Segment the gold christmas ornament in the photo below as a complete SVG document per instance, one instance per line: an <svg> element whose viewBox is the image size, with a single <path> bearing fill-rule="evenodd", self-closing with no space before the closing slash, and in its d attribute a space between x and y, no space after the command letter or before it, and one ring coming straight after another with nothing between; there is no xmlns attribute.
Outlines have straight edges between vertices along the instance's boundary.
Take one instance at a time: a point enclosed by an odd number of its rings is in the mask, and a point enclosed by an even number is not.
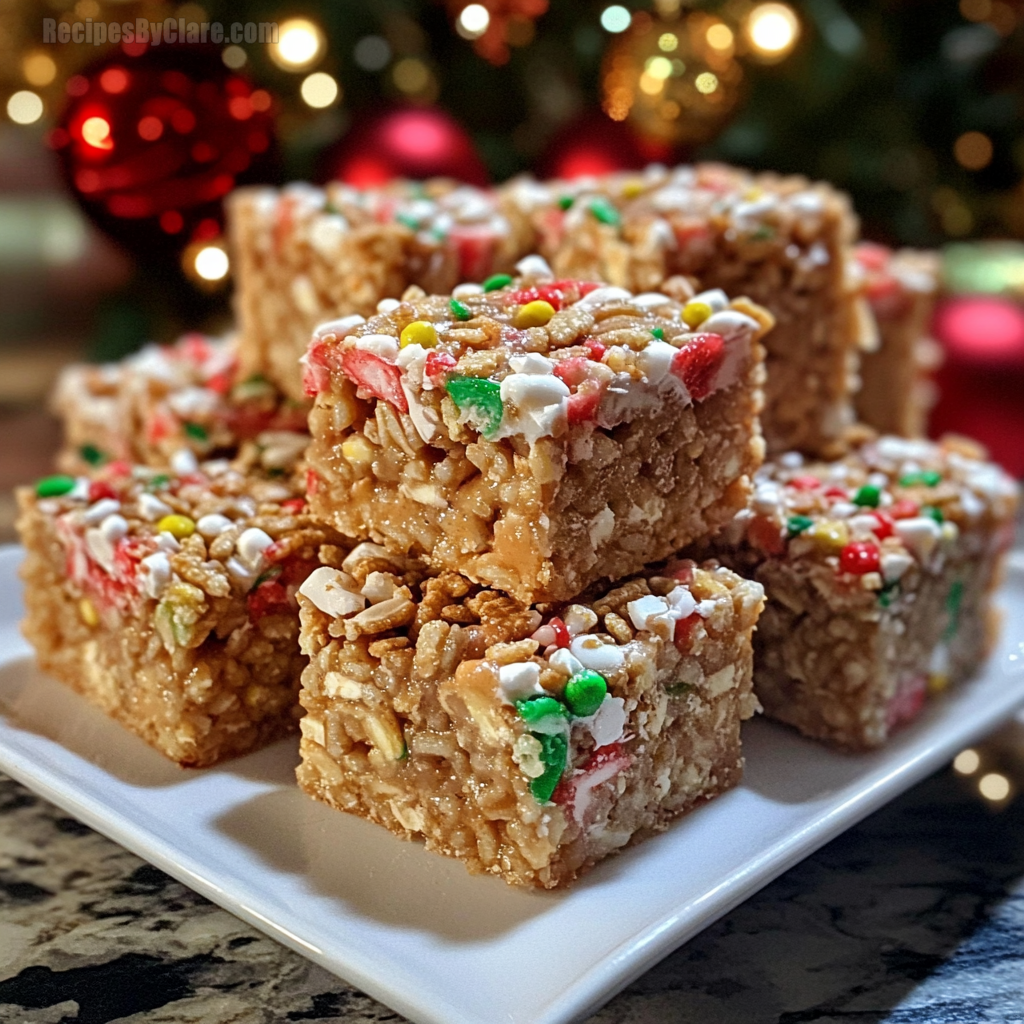
<svg viewBox="0 0 1024 1024"><path fill-rule="evenodd" d="M716 137L742 98L744 71L735 57L735 31L719 18L701 10L673 16L666 8L660 18L641 12L634 15L629 29L614 38L605 55L602 70L603 110L614 120L627 120L645 137L673 144L698 144Z"/></svg>

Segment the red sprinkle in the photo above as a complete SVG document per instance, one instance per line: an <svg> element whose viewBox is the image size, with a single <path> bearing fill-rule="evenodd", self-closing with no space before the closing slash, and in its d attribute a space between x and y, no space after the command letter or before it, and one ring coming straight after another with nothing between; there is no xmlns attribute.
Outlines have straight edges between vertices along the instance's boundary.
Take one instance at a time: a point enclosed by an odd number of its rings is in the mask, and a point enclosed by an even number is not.
<svg viewBox="0 0 1024 1024"><path fill-rule="evenodd" d="M281 508L290 514L295 515L302 513L305 509L306 505L305 499L301 498L293 498L281 502Z"/></svg>
<svg viewBox="0 0 1024 1024"><path fill-rule="evenodd" d="M892 520L897 520L917 517L921 508L916 502L905 498L897 500L887 511Z"/></svg>
<svg viewBox="0 0 1024 1024"><path fill-rule="evenodd" d="M596 362L600 362L603 358L607 351L607 346L592 338L587 338L582 342L583 346L587 348L591 358Z"/></svg>
<svg viewBox="0 0 1024 1024"><path fill-rule="evenodd" d="M576 356L555 361L553 371L554 375L563 381L570 388L579 386L587 377L589 369L590 360L581 356Z"/></svg>
<svg viewBox="0 0 1024 1024"><path fill-rule="evenodd" d="M693 631L696 626L701 619L701 617L697 612L693 612L687 617L676 622L673 639L676 647L682 653L686 653L689 648Z"/></svg>
<svg viewBox="0 0 1024 1024"><path fill-rule="evenodd" d="M712 333L697 334L686 346L678 351L672 360L671 372L682 380L694 401L699 401L705 398L711 393L715 379L724 358L725 347L724 340L720 335Z"/></svg>
<svg viewBox="0 0 1024 1024"><path fill-rule="evenodd" d="M485 225L454 225L449 234L449 240L454 246L458 255L460 280L467 281L481 281L490 275L493 265L497 239L493 230Z"/></svg>
<svg viewBox="0 0 1024 1024"><path fill-rule="evenodd" d="M881 540L893 535L894 527L892 518L887 514L873 509L869 514L876 520L877 526L871 529L880 540Z"/></svg>
<svg viewBox="0 0 1024 1024"><path fill-rule="evenodd" d="M570 396L567 403L567 418L570 426L593 421L596 417L597 411L604 390L599 384L591 388L585 385L583 389Z"/></svg>
<svg viewBox="0 0 1024 1024"><path fill-rule="evenodd" d="M849 496L849 492L844 488L833 485L825 489L823 493L825 497L843 500L848 500Z"/></svg>
<svg viewBox="0 0 1024 1024"><path fill-rule="evenodd" d="M247 603L250 619L257 620L268 614L280 613L290 611L290 603L287 587L274 578L264 582L254 590L248 594Z"/></svg>
<svg viewBox="0 0 1024 1024"><path fill-rule="evenodd" d="M693 580L696 563L690 559L685 559L677 563L671 567L671 577L688 586Z"/></svg>
<svg viewBox="0 0 1024 1024"><path fill-rule="evenodd" d="M880 571L880 551L876 544L869 542L853 542L846 545L840 552L840 570L855 575L863 575L867 573Z"/></svg>
<svg viewBox="0 0 1024 1024"><path fill-rule="evenodd" d="M330 389L330 368L328 361L329 347L324 339L313 338L308 347L305 365L303 369L303 383L304 393L311 398Z"/></svg>
<svg viewBox="0 0 1024 1024"><path fill-rule="evenodd" d="M88 495L88 499L90 503L98 501L105 498L112 499L117 499L117 493L110 484L104 481L98 480L90 483Z"/></svg>
<svg viewBox="0 0 1024 1024"><path fill-rule="evenodd" d="M341 354L340 367L344 374L375 397L391 404L402 413L408 413L409 409L407 397L401 386L401 370L395 365L370 352L356 348L349 348Z"/></svg>
<svg viewBox="0 0 1024 1024"><path fill-rule="evenodd" d="M449 353L432 349L428 353L424 365L424 373L433 383L441 383L445 375L456 367L458 361Z"/></svg>
<svg viewBox="0 0 1024 1024"><path fill-rule="evenodd" d="M570 636L563 620L560 617L556 616L550 619L548 625L550 625L555 634L555 645L561 648L568 648L570 644Z"/></svg>
<svg viewBox="0 0 1024 1024"><path fill-rule="evenodd" d="M769 554L780 554L784 551L786 546L778 526L770 518L763 516L754 516L750 521L747 531L747 537L753 545Z"/></svg>
<svg viewBox="0 0 1024 1024"><path fill-rule="evenodd" d="M793 478L786 482L786 485L798 490L813 490L821 487L821 481L816 477L809 475L802 475Z"/></svg>

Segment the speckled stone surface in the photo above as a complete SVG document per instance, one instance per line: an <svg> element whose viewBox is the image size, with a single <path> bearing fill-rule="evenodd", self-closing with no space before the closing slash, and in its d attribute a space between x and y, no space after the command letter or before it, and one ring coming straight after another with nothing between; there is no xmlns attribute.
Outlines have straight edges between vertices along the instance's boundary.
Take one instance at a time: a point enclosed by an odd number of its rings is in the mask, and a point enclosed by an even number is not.
<svg viewBox="0 0 1024 1024"><path fill-rule="evenodd" d="M654 968L592 1018L592 1024L876 1024L956 1024L1024 1022L1024 796L992 806L978 796L976 779L947 770L928 780L791 871ZM113 1021L221 1024L338 1021L356 1024L405 1019L264 936L15 783L0 776L0 1021L21 1024L106 1024ZM1024 727L1015 727L982 747L983 771L1000 770L1024 788Z"/></svg>

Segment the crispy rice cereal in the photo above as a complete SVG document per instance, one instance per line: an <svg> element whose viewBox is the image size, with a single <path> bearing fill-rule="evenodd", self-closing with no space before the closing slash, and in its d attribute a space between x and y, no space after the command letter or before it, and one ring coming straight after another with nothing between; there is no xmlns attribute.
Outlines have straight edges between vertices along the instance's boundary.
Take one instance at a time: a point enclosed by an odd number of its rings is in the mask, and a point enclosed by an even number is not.
<svg viewBox="0 0 1024 1024"><path fill-rule="evenodd" d="M506 274L481 285L460 286L451 298L408 291L402 302L365 322L356 316L322 325L308 348L306 391L317 397L310 417L309 492L312 511L350 537L369 537L396 552L424 558L435 571L450 570L512 594L519 601L568 600L598 578L623 576L722 526L742 505L763 451L757 420L762 375L760 338L772 320L761 308L714 291L694 295L684 279L670 281L664 293L641 294L579 281L553 281L544 261L531 256L519 264L526 276L515 282Z"/></svg>
<svg viewBox="0 0 1024 1024"><path fill-rule="evenodd" d="M602 858L667 827L671 820L740 781L740 723L757 709L751 690L751 634L763 603L763 588L711 563L680 562L589 592L570 605L530 608L452 572L429 576L421 563L364 542L348 553L323 549L324 562L301 586L302 647L311 660L303 675L300 785L307 793L341 810L367 817L406 838L423 839L429 849L464 860L471 871L493 873L512 883L549 888L566 884Z"/></svg>
<svg viewBox="0 0 1024 1024"><path fill-rule="evenodd" d="M59 468L68 473L84 472L115 459L161 467L168 466L172 456L184 450L199 458L234 456L243 446L255 450L262 469L288 471L307 445L308 400L300 403L285 398L260 375L240 377L235 338L213 339L194 332L167 346L151 345L117 363L97 365L77 364L67 367L60 376L50 404L65 426L65 445L58 459Z"/></svg>
<svg viewBox="0 0 1024 1024"><path fill-rule="evenodd" d="M856 395L856 410L860 421L881 432L911 437L923 436L926 429L928 413L934 403L935 388L929 377L941 358L941 350L928 334L938 288L939 263L938 254L907 249L895 252L874 244L863 243L856 248L856 257L865 277L865 290L877 327L877 344L863 354L860 368L861 386Z"/></svg>
<svg viewBox="0 0 1024 1024"><path fill-rule="evenodd" d="M35 648L40 666L87 698L182 767L205 766L250 751L297 728L299 678L306 661L299 651L296 590L316 564L317 546L339 540L334 531L312 521L293 483L240 474L225 464L209 463L189 473L171 476L143 467L113 464L91 477L54 476L19 491L19 530L27 552L22 569L27 609L23 631Z"/></svg>
<svg viewBox="0 0 1024 1024"><path fill-rule="evenodd" d="M764 583L768 600L755 643L755 690L768 715L797 727L803 733L848 748L875 747L921 711L927 697L967 677L985 656L993 632L989 595L998 581L1002 557L1012 541L1018 487L972 443L951 438L939 443L886 436L869 441L844 459L829 463L805 463L797 454L786 455L765 465L758 475L750 505L710 546L710 550L733 568Z"/></svg>

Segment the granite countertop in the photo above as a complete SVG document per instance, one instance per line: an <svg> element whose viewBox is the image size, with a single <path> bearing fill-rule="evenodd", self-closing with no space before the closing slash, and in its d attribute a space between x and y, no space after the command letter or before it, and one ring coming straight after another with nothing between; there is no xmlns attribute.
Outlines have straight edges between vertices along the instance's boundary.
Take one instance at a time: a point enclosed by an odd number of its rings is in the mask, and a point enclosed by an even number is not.
<svg viewBox="0 0 1024 1024"><path fill-rule="evenodd" d="M656 966L590 1019L595 1024L765 1024L1024 1022L1024 795L1024 724L1013 724L979 747L983 768L966 776L948 767L809 858ZM0 1021L21 1024L105 1024L110 1021L251 1024L291 1021L341 1021L351 1024L405 1019L261 934L13 781L0 776ZM1001 771L1015 786L1008 798L995 804L978 795L978 778L985 771Z"/></svg>

